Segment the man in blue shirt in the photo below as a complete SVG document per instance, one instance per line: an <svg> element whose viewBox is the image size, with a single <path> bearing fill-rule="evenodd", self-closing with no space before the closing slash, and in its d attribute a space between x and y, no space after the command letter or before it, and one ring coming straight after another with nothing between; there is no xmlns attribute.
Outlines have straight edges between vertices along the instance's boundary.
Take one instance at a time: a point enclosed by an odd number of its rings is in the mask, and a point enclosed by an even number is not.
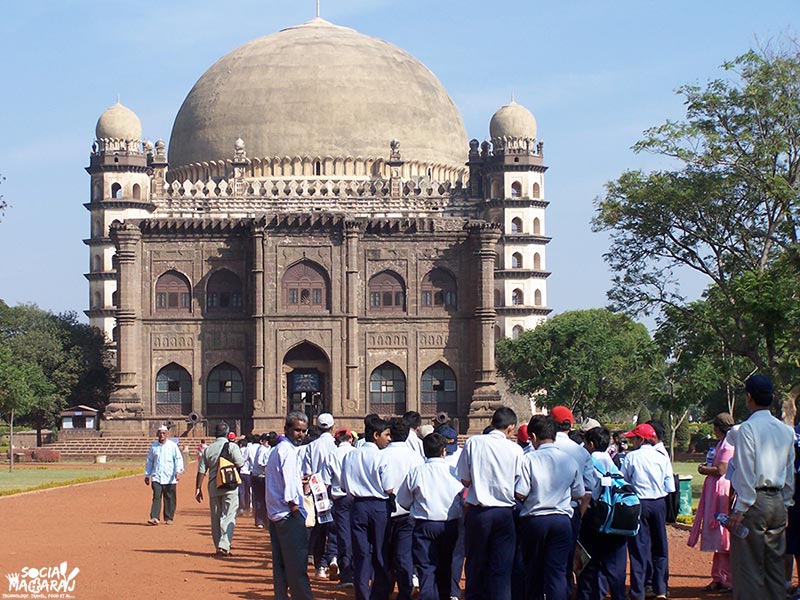
<svg viewBox="0 0 800 600"><path fill-rule="evenodd" d="M303 412L293 411L287 417L284 430L284 438L270 454L266 468L266 500L273 559L273 569L275 584L275 599L288 600L290 590L293 600L309 600L313 598L307 573L308 539L305 526L306 512L303 505L305 479L302 474L300 457L296 448L302 443L308 428L308 418Z"/></svg>
<svg viewBox="0 0 800 600"><path fill-rule="evenodd" d="M176 508L176 485L184 469L184 461L178 445L167 438L168 430L166 426L162 425L158 428L157 439L150 448L146 457L145 478L145 485L151 485L153 494L148 525L158 525L161 511L162 497L164 508L164 523L173 524Z"/></svg>

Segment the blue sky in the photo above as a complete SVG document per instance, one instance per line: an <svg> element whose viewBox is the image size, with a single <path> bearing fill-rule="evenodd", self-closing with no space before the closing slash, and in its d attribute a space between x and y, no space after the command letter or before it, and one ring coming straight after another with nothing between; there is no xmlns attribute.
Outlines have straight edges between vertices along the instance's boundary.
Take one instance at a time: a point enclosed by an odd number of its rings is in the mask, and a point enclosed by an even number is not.
<svg viewBox="0 0 800 600"><path fill-rule="evenodd" d="M547 232L553 239L547 251L549 305L556 312L604 305L611 278L601 256L609 247L607 238L590 230L594 199L603 193L603 185L627 169L660 167L657 157L633 154L630 148L646 128L683 115L681 99L673 91L684 83L702 83L721 74L719 64L762 42L797 34L799 0L781 0L759 3L748 0L614 0L542 2L535 0L321 0L323 18L391 42L420 59L438 76L463 114L469 138L486 138L490 116L512 96L536 115L547 163ZM6 5L0 23L0 55L4 56L0 117L0 192L11 205L0 225L0 297L8 303L32 302L52 311L84 310L88 303L88 251L81 241L89 236L88 176L85 172L97 118L118 97L141 117L145 139L168 139L177 110L195 81L220 57L252 39L313 18L316 0L232 0L226 3L191 0L144 2L105 0L30 0ZM702 282L692 281L687 287L697 295Z"/></svg>

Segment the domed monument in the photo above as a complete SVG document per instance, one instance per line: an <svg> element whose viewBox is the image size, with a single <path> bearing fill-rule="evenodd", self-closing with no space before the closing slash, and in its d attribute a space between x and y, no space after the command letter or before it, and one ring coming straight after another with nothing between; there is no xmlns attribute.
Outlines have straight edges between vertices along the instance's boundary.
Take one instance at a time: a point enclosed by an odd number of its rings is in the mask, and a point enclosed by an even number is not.
<svg viewBox="0 0 800 600"><path fill-rule="evenodd" d="M119 102L100 115L88 169L91 178L90 223L90 321L105 331L117 357L118 380L103 422L105 430L147 433L169 420L176 435L200 431L223 418L241 432L279 429L288 411L333 412L339 424L360 429L365 413L391 415L417 409L425 418L446 411L461 432L480 430L500 400L495 384L494 341L501 336L515 336L546 318L545 217L543 148L532 113L512 100L491 118L489 142L468 141L461 115L441 83L422 63L395 46L319 18L252 41L222 57L203 74L186 97L176 117L169 142L143 140L139 117Z"/></svg>

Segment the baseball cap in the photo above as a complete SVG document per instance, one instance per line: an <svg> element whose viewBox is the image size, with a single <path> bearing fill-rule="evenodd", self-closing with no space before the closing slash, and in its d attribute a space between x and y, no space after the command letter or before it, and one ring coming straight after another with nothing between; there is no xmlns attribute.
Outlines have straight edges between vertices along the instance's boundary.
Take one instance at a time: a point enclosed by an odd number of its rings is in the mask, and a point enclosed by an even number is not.
<svg viewBox="0 0 800 600"><path fill-rule="evenodd" d="M645 440L654 441L657 439L655 431L651 425L645 423L637 425L633 430L629 432L621 434L623 438L639 437Z"/></svg>
<svg viewBox="0 0 800 600"><path fill-rule="evenodd" d="M227 435L229 441L235 441L236 439L236 433L232 431L228 433L228 437Z"/></svg>
<svg viewBox="0 0 800 600"><path fill-rule="evenodd" d="M557 423L562 423L568 421L573 425L575 420L572 411L568 407L559 405L554 407L550 410L550 414Z"/></svg>
<svg viewBox="0 0 800 600"><path fill-rule="evenodd" d="M595 419L591 418L587 418L582 422L580 426L580 431L587 432L595 428L601 427L600 422Z"/></svg>
<svg viewBox="0 0 800 600"><path fill-rule="evenodd" d="M352 438L354 437L352 433L349 429L344 428L337 430L336 430L333 437L337 438L341 435L343 434L347 434L348 435Z"/></svg>
<svg viewBox="0 0 800 600"><path fill-rule="evenodd" d="M526 443L530 441L530 438L528 432L528 428L527 424L523 424L519 426L517 433L517 440L520 442Z"/></svg>
<svg viewBox="0 0 800 600"><path fill-rule="evenodd" d="M448 456L452 454L457 450L458 446L458 435L455 429L449 426L445 426L440 428L437 432L447 439L446 449Z"/></svg>
<svg viewBox="0 0 800 600"><path fill-rule="evenodd" d="M158 427L158 432L163 431L168 432L169 430L169 429L166 425L162 425Z"/></svg>
<svg viewBox="0 0 800 600"><path fill-rule="evenodd" d="M334 418L331 414L326 412L321 414L317 416L317 425L324 429L328 429L333 426L334 422Z"/></svg>
<svg viewBox="0 0 800 600"><path fill-rule="evenodd" d="M427 424L423 425L419 428L419 438L423 438L434 431L434 429L433 425Z"/></svg>
<svg viewBox="0 0 800 600"><path fill-rule="evenodd" d="M744 389L752 395L763 394L773 394L774 390L773 384L768 377L761 375L753 375L746 380Z"/></svg>

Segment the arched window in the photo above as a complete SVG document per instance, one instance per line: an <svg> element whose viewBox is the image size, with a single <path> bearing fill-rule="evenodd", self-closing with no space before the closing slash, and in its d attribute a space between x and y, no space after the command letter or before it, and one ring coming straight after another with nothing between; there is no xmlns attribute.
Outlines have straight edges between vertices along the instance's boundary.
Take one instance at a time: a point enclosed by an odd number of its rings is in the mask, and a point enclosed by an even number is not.
<svg viewBox="0 0 800 600"><path fill-rule="evenodd" d="M155 291L155 312L176 312L191 313L191 289L188 280L181 274L175 271L168 271L159 277L156 284Z"/></svg>
<svg viewBox="0 0 800 600"><path fill-rule="evenodd" d="M542 304L542 294L540 290L536 290L534 296L534 305L537 306L541 306Z"/></svg>
<svg viewBox="0 0 800 600"><path fill-rule="evenodd" d="M218 414L240 409L243 402L243 382L241 374L237 368L227 363L222 363L216 367L209 373L207 381L207 410L209 414Z"/></svg>
<svg viewBox="0 0 800 600"><path fill-rule="evenodd" d="M541 235L541 223L539 218L534 218L533 225L533 234L536 235Z"/></svg>
<svg viewBox="0 0 800 600"><path fill-rule="evenodd" d="M492 179L490 191L491 189L491 193L490 195L492 199L495 199L500 197L500 184L497 180L493 180Z"/></svg>
<svg viewBox="0 0 800 600"><path fill-rule="evenodd" d="M103 308L103 304L101 292L97 291L94 293L93 306L95 308Z"/></svg>
<svg viewBox="0 0 800 600"><path fill-rule="evenodd" d="M502 269L502 258L500 253L496 251L494 261L494 268L498 270Z"/></svg>
<svg viewBox="0 0 800 600"><path fill-rule="evenodd" d="M442 269L436 268L426 274L422 281L421 292L421 305L425 309L443 308L449 310L456 310L457 306L457 287L455 279L447 272Z"/></svg>
<svg viewBox="0 0 800 600"><path fill-rule="evenodd" d="M512 330L512 339L518 339L523 332L524 331L523 327L519 325L515 325Z"/></svg>
<svg viewBox="0 0 800 600"><path fill-rule="evenodd" d="M541 270L541 257L539 253L535 253L534 255L533 266L534 270Z"/></svg>
<svg viewBox="0 0 800 600"><path fill-rule="evenodd" d="M206 288L206 310L210 312L240 312L243 307L242 286L239 277L232 272L226 269L222 269L213 273L209 279Z"/></svg>
<svg viewBox="0 0 800 600"><path fill-rule="evenodd" d="M512 295L512 304L515 306L520 306L524 305L524 294L522 290L518 288L513 290Z"/></svg>
<svg viewBox="0 0 800 600"><path fill-rule="evenodd" d="M522 193L522 187L520 182L516 181L512 183L511 188L511 197L513 198L517 198L521 197Z"/></svg>
<svg viewBox="0 0 800 600"><path fill-rule="evenodd" d="M501 291L502 290L496 289L494 291L494 306L497 307L502 307L503 305L503 295Z"/></svg>
<svg viewBox="0 0 800 600"><path fill-rule="evenodd" d="M518 234L523 232L523 228L522 219L516 216L511 222L511 233Z"/></svg>
<svg viewBox="0 0 800 600"><path fill-rule="evenodd" d="M373 371L370 377L369 390L370 411L383 415L402 415L406 410L406 380L402 371L392 363L386 362Z"/></svg>
<svg viewBox="0 0 800 600"><path fill-rule="evenodd" d="M496 341L500 340L502 336L502 332L500 326L495 324L494 329L494 337L495 341Z"/></svg>
<svg viewBox="0 0 800 600"><path fill-rule="evenodd" d="M454 372L446 365L440 361L436 363L424 371L421 378L421 413L427 415L434 415L440 412L448 412L451 416L457 414L457 384Z"/></svg>
<svg viewBox="0 0 800 600"><path fill-rule="evenodd" d="M192 384L190 375L184 368L173 362L162 368L158 373L156 379L156 415L188 415L192 409Z"/></svg>
<svg viewBox="0 0 800 600"><path fill-rule="evenodd" d="M322 166L320 161L315 159L314 164L314 175L318 176L322 175Z"/></svg>
<svg viewBox="0 0 800 600"><path fill-rule="evenodd" d="M116 290L112 293L112 304L115 308L119 306L118 302L119 296L119 292L120 291Z"/></svg>
<svg viewBox="0 0 800 600"><path fill-rule="evenodd" d="M404 283L400 276L393 272L389 271L383 271L373 276L369 281L368 287L369 295L369 307L370 311L397 311L404 312L406 309L406 296Z"/></svg>
<svg viewBox="0 0 800 600"><path fill-rule="evenodd" d="M117 199L121 199L122 197L122 188L120 184L116 182L112 184L111 189L111 197Z"/></svg>
<svg viewBox="0 0 800 600"><path fill-rule="evenodd" d="M99 218L94 221L94 232L93 232L95 237L101 237L103 236L105 232L103 231L102 222Z"/></svg>
<svg viewBox="0 0 800 600"><path fill-rule="evenodd" d="M313 312L329 310L329 294L328 277L324 270L317 264L307 260L303 260L289 268L284 275L282 281L282 289L285 306L289 311Z"/></svg>
<svg viewBox="0 0 800 600"><path fill-rule="evenodd" d="M141 186L137 183L132 186L132 198L135 200L140 200L141 198Z"/></svg>
<svg viewBox="0 0 800 600"><path fill-rule="evenodd" d="M523 268L523 261L522 254L517 252L512 255L512 268L519 269Z"/></svg>
<svg viewBox="0 0 800 600"><path fill-rule="evenodd" d="M538 183L534 183L533 186L533 198L540 198L540 186Z"/></svg>
<svg viewBox="0 0 800 600"><path fill-rule="evenodd" d="M94 260L94 271L102 271L103 269L103 264L102 257L99 255L95 255Z"/></svg>

